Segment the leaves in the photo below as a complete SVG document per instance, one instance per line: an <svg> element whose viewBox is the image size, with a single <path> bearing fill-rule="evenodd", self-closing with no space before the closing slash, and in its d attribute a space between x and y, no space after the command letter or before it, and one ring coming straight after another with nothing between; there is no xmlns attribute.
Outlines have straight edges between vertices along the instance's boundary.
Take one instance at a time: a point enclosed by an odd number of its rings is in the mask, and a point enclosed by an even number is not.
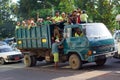
<svg viewBox="0 0 120 80"><path fill-rule="evenodd" d="M105 23L108 27L108 28L112 30L113 28L114 30L114 26L116 26L115 18L117 14L120 14L120 4L119 0L20 0L19 3L20 4L11 4L11 6L9 6L9 0L2 0L2 2L0 2L0 23L10 22L9 21L11 20L9 16L12 14L12 15L17 16L20 21L25 19L34 18L36 19L39 12L39 16L44 18L45 19L48 15L52 15L52 14L55 10L59 10L60 12L64 12L69 13L73 11L74 9L79 8L82 10L86 10L88 15L89 15L88 21L93 22L101 22ZM1 29L3 33L4 30L5 29ZM0 35L2 36L3 35L4 37L4 34ZM3 26L2 28L4 28ZM13 33L12 31L11 33ZM7 34L6 36L8 36Z"/></svg>

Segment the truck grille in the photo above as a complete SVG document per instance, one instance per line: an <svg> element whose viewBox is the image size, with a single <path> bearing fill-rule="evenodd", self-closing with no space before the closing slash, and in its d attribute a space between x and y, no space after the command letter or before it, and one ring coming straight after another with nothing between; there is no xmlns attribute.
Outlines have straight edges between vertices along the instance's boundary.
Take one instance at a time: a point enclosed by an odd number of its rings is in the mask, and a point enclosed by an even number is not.
<svg viewBox="0 0 120 80"><path fill-rule="evenodd" d="M105 52L109 52L114 50L114 45L104 45L102 46L98 46L92 47L92 50L96 51L98 53Z"/></svg>

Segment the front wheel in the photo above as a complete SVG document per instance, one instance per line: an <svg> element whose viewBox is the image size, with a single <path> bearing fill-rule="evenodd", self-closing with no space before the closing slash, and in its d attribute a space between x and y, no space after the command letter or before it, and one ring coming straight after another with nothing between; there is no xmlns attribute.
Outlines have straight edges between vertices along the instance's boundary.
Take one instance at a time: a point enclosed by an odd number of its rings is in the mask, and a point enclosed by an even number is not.
<svg viewBox="0 0 120 80"><path fill-rule="evenodd" d="M76 70L82 67L82 62L79 56L75 54L72 54L69 58L69 63L72 69Z"/></svg>
<svg viewBox="0 0 120 80"><path fill-rule="evenodd" d="M3 57L2 59L1 57L0 61L3 66L5 63L6 63Z"/></svg>
<svg viewBox="0 0 120 80"><path fill-rule="evenodd" d="M95 61L98 66L103 66L105 64L106 60L106 58L104 59L102 59Z"/></svg>

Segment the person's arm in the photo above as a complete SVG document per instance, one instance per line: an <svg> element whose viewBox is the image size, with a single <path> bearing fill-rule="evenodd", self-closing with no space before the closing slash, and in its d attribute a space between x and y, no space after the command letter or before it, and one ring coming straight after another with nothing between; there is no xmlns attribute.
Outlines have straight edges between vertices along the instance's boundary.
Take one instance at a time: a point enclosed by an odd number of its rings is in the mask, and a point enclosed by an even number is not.
<svg viewBox="0 0 120 80"><path fill-rule="evenodd" d="M65 39L64 38L60 41L61 42L57 44L58 46L62 44Z"/></svg>
<svg viewBox="0 0 120 80"><path fill-rule="evenodd" d="M88 17L88 15L86 14L87 19Z"/></svg>

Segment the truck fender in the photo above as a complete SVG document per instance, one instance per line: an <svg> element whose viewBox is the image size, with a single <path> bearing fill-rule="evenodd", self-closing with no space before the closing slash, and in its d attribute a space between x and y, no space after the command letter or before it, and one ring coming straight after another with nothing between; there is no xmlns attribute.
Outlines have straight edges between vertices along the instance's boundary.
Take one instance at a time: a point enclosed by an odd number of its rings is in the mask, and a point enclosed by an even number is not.
<svg viewBox="0 0 120 80"><path fill-rule="evenodd" d="M75 51L74 52L70 52L66 53L68 54L68 60L69 58L72 54L76 54L80 57L82 61L84 60L82 56L79 52Z"/></svg>

